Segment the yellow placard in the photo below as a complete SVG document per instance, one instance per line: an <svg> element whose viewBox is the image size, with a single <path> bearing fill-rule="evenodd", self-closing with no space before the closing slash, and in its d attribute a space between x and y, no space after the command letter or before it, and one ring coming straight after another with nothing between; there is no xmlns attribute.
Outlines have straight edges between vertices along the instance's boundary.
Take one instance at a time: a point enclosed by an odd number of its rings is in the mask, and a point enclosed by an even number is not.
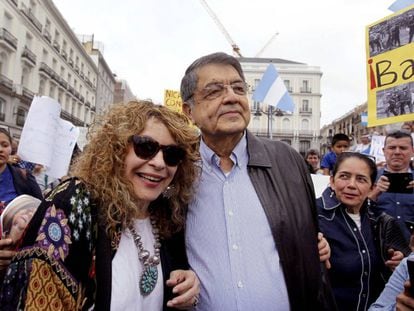
<svg viewBox="0 0 414 311"><path fill-rule="evenodd" d="M366 27L367 82L368 94L368 126L384 125L399 122L414 120L414 5L402 10Z"/></svg>
<svg viewBox="0 0 414 311"><path fill-rule="evenodd" d="M177 112L182 112L182 100L179 91L171 90L166 89L164 93L164 105L169 108Z"/></svg>

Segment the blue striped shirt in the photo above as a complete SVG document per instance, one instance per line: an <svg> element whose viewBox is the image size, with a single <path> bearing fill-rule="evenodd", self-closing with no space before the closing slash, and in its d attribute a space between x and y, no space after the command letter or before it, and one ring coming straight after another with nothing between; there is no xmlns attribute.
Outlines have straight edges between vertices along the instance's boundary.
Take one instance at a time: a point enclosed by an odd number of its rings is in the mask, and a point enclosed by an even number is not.
<svg viewBox="0 0 414 311"><path fill-rule="evenodd" d="M247 170L248 159L246 138L244 137L233 150L231 157L234 165L230 173L224 174L220 167L220 159L202 140L200 148L203 164L203 169L194 201L190 204L187 218L186 237L186 243L190 265L194 269L201 281L200 302L196 310L212 311L253 310L289 310L289 304L286 286L279 258L267 219L249 176Z"/></svg>

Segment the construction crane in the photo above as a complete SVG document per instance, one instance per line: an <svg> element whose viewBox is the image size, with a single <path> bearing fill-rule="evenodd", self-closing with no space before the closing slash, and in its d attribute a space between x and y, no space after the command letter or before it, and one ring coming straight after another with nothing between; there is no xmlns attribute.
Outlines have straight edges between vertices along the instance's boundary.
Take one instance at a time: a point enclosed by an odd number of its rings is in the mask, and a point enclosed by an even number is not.
<svg viewBox="0 0 414 311"><path fill-rule="evenodd" d="M273 35L262 48L256 55L255 57L260 57L261 55L268 47L272 42L279 34L279 33L277 30Z"/></svg>
<svg viewBox="0 0 414 311"><path fill-rule="evenodd" d="M201 3L204 7L208 13L225 36L228 42L231 44L232 48L234 54L239 57L243 57L238 46L231 37L227 30L226 30L224 26L210 7L205 0L200 0Z"/></svg>

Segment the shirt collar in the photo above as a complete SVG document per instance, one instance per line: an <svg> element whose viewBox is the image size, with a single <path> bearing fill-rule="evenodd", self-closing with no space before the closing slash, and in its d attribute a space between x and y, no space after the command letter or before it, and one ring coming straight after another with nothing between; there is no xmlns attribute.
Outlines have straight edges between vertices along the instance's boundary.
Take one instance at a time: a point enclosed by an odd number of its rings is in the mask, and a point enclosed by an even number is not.
<svg viewBox="0 0 414 311"><path fill-rule="evenodd" d="M247 146L246 131L245 131L242 137L233 150L229 158L235 163L235 166L240 167L247 166L248 160ZM204 164L210 167L214 164L214 165L219 166L220 158L211 148L207 146L207 145L201 137L200 148L200 153Z"/></svg>

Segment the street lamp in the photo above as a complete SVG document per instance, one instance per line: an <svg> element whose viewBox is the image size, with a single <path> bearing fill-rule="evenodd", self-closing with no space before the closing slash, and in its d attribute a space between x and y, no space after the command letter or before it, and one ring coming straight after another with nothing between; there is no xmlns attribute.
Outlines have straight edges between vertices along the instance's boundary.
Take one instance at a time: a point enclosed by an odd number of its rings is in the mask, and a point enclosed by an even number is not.
<svg viewBox="0 0 414 311"><path fill-rule="evenodd" d="M282 110L278 108L274 108L273 106L269 105L267 107L267 111L262 110L258 104L255 113L254 111L254 116L259 117L263 114L267 116L267 137L271 139L273 139L272 120L273 115L276 116L282 116L284 115Z"/></svg>

